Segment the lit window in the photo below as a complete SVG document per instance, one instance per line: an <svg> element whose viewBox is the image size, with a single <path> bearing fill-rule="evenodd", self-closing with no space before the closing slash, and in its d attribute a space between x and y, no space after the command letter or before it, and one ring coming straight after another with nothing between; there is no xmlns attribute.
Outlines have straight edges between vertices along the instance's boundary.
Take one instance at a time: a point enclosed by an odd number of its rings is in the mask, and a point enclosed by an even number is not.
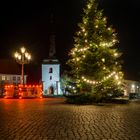
<svg viewBox="0 0 140 140"><path fill-rule="evenodd" d="M7 80L10 80L10 76L7 76Z"/></svg>
<svg viewBox="0 0 140 140"><path fill-rule="evenodd" d="M53 71L53 69L51 68L49 68L49 73L52 73Z"/></svg>
<svg viewBox="0 0 140 140"><path fill-rule="evenodd" d="M3 74L2 76L2 80L5 80L5 76Z"/></svg>
<svg viewBox="0 0 140 140"><path fill-rule="evenodd" d="M52 76L50 76L50 80L52 80Z"/></svg>

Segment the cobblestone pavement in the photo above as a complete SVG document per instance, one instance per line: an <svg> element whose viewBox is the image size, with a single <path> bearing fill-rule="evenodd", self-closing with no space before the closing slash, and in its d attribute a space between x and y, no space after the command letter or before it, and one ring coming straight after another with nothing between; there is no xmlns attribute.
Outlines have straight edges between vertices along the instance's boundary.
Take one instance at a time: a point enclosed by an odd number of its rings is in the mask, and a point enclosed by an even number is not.
<svg viewBox="0 0 140 140"><path fill-rule="evenodd" d="M85 105L80 106L76 105L70 105L64 104L62 99L53 99L0 99L0 140L140 140L140 103L131 103L127 105L107 105L103 106L89 105Z"/></svg>

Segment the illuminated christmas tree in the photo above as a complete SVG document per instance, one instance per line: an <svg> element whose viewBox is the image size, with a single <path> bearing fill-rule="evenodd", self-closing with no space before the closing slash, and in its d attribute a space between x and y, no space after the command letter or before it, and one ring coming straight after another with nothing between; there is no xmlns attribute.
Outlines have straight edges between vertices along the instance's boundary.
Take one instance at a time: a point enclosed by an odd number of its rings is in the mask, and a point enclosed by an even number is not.
<svg viewBox="0 0 140 140"><path fill-rule="evenodd" d="M68 62L72 70L71 71L73 76L77 82L77 84L82 92L88 91L88 92L92 93L99 94L102 96L109 96L113 97L117 95L122 92L122 86L123 74L121 71L121 63L120 58L121 54L118 49L118 44L117 35L112 27L107 24L107 19L103 16L103 11L98 9L98 4L96 0L88 0L86 8L84 10L83 19L82 17L82 22L78 24L79 28L79 30L76 34L74 38L75 40L74 47L71 51L70 54L70 58Z"/></svg>

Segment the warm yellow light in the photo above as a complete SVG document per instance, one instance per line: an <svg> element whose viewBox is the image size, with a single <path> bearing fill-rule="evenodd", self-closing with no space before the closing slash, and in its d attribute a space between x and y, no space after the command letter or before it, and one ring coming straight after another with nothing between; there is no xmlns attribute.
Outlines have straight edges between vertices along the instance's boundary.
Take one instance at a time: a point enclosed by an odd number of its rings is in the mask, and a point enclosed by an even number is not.
<svg viewBox="0 0 140 140"><path fill-rule="evenodd" d="M85 31L84 27L82 31L85 32Z"/></svg>
<svg viewBox="0 0 140 140"><path fill-rule="evenodd" d="M133 84L130 86L133 88L135 88L135 85Z"/></svg>
<svg viewBox="0 0 140 140"><path fill-rule="evenodd" d="M109 32L111 29L112 28L108 28Z"/></svg>
<svg viewBox="0 0 140 140"><path fill-rule="evenodd" d="M27 52L26 51L25 56L27 59L29 54Z"/></svg>
<svg viewBox="0 0 140 140"><path fill-rule="evenodd" d="M18 58L20 61L21 59L21 55L18 55L17 59Z"/></svg>
<svg viewBox="0 0 140 140"><path fill-rule="evenodd" d="M106 21L106 17L104 17L103 20Z"/></svg>
<svg viewBox="0 0 140 140"><path fill-rule="evenodd" d="M17 51L14 56L16 57L14 58L18 58L19 53L18 55Z"/></svg>
<svg viewBox="0 0 140 140"><path fill-rule="evenodd" d="M78 61L79 61L79 58L75 59Z"/></svg>
<svg viewBox="0 0 140 140"><path fill-rule="evenodd" d="M90 3L89 5L88 3L88 9L92 8L91 7Z"/></svg>
<svg viewBox="0 0 140 140"><path fill-rule="evenodd" d="M115 75L115 79L118 80L119 79L118 75Z"/></svg>
<svg viewBox="0 0 140 140"><path fill-rule="evenodd" d="M115 43L116 41L114 38L112 42Z"/></svg>
<svg viewBox="0 0 140 140"><path fill-rule="evenodd" d="M28 55L28 60L32 59L31 58L31 55L29 53Z"/></svg>
<svg viewBox="0 0 140 140"><path fill-rule="evenodd" d="M26 50L23 46L21 49L21 53L25 53L25 49Z"/></svg>
<svg viewBox="0 0 140 140"><path fill-rule="evenodd" d="M102 58L102 62L105 62L105 60L106 59Z"/></svg>
<svg viewBox="0 0 140 140"><path fill-rule="evenodd" d="M119 82L116 84L120 85L121 83L121 81L117 81Z"/></svg>
<svg viewBox="0 0 140 140"><path fill-rule="evenodd" d="M94 26L97 28L98 28L98 25Z"/></svg>
<svg viewBox="0 0 140 140"><path fill-rule="evenodd" d="M118 57L118 53L114 53L115 58L117 55Z"/></svg>
<svg viewBox="0 0 140 140"><path fill-rule="evenodd" d="M105 81L106 80L110 78L115 74L117 73L114 71L112 73L105 77L100 81L94 81L87 79L83 76L81 77L83 80L84 81L90 84L96 85L94 84L100 84L100 83ZM118 75L115 75L116 80L117 78L117 83L118 85L121 84L121 81L118 81L119 79Z"/></svg>
<svg viewBox="0 0 140 140"><path fill-rule="evenodd" d="M107 67L103 67L104 71L106 68Z"/></svg>

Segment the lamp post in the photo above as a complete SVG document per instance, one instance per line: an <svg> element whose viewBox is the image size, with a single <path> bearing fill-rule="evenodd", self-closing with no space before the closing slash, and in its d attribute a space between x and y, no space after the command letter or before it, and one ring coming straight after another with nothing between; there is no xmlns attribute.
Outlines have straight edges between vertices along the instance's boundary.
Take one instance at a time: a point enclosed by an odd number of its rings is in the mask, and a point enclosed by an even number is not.
<svg viewBox="0 0 140 140"><path fill-rule="evenodd" d="M31 59L31 55L28 53L24 47L23 46L20 50L20 52L15 52L15 58L17 62L17 63L21 64L22 67L21 72L21 76L22 80L21 78L21 84L24 84L24 64L28 64L29 63Z"/></svg>

